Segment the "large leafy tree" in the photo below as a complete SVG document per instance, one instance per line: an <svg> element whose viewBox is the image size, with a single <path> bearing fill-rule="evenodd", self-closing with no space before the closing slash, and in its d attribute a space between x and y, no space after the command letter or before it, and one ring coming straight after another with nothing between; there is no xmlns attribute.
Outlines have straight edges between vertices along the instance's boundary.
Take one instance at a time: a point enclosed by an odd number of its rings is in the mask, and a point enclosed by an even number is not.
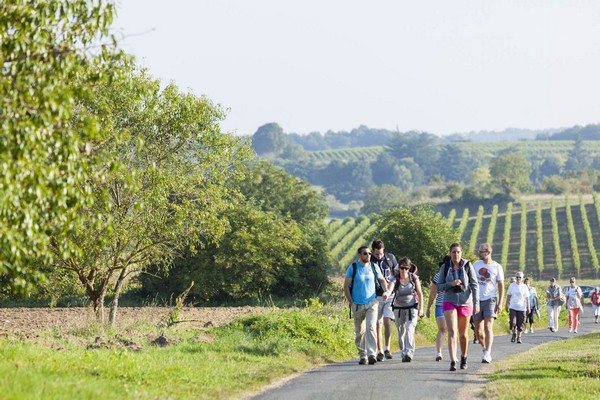
<svg viewBox="0 0 600 400"><path fill-rule="evenodd" d="M247 199L237 207L224 213L220 218L227 232L218 242L211 244L194 256L175 261L168 275L159 273L160 281L150 276L143 276L144 289L149 292L158 291L168 295L181 292L193 281L197 282L189 293L193 298L204 301L222 301L275 294L290 296L312 295L318 293L328 282L327 273L329 269L327 240L324 220L328 211L322 197L305 182L288 174L284 170L264 161L247 165L246 178L235 185Z"/></svg>
<svg viewBox="0 0 600 400"><path fill-rule="evenodd" d="M510 198L522 192L525 192L531 189L530 178L532 168L530 162L518 154L506 154L497 157L492 160L490 164L490 172L492 179L492 184L498 192L505 196Z"/></svg>
<svg viewBox="0 0 600 400"><path fill-rule="evenodd" d="M459 236L456 230L448 226L447 219L435 212L429 206L417 206L412 208L402 207L391 209L383 213L376 222L380 229L380 236L386 245L386 249L392 252L398 257L408 256L419 268L419 275L424 282L430 281L435 273L439 270L438 266L444 255L448 254L450 244L459 241Z"/></svg>
<svg viewBox="0 0 600 400"><path fill-rule="evenodd" d="M224 116L222 110L207 99L180 92L172 83L161 91L159 82L141 72L127 69L121 78L108 85L97 85L94 98L80 103L78 117L94 114L102 118L101 133L93 143L94 151L113 156L113 167L101 169L88 184L91 189L92 204L79 210L77 216L84 223L77 231L68 236L69 246L77 248L79 252L63 255L55 240L52 247L56 254L57 266L73 272L84 286L99 319L103 319L104 298L109 290L113 294L109 321L114 322L120 294L131 277L138 274L150 265L167 265L187 248L194 252L194 244L215 240L226 231L218 216L234 204L235 192L228 183L240 177L238 165L248 159L250 152L241 139L220 132L219 122Z"/></svg>
<svg viewBox="0 0 600 400"><path fill-rule="evenodd" d="M24 291L41 276L31 260L38 259L49 262L52 255L49 251L50 237L72 230L76 221L76 207L87 199L87 192L84 188L88 173L87 167L95 162L89 144L99 128L93 115L78 120L77 124L70 123L74 113L75 99L88 96L90 83L111 77L115 72L108 66L111 60L119 57L108 35L108 29L113 17L114 7L101 0L58 0L52 1L2 0L0 4L0 229L0 274L14 291ZM66 242L60 241L60 252L68 251Z"/></svg>

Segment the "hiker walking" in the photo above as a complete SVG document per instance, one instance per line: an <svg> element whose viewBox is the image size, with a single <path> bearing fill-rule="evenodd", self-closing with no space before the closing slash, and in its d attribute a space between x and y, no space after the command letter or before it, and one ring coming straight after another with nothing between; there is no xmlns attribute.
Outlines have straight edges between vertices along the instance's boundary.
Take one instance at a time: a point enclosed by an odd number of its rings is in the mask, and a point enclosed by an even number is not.
<svg viewBox="0 0 600 400"><path fill-rule="evenodd" d="M423 298L420 281L418 275L410 272L411 262L406 256L399 262L398 273L394 288L394 295L392 305L392 309L394 310L396 326L398 330L398 342L402 357L402 362L411 362L414 357L415 349L415 330L419 317L423 317Z"/></svg>
<svg viewBox="0 0 600 400"><path fill-rule="evenodd" d="M546 290L547 301L548 321L548 329L552 332L557 332L559 328L559 316L561 308L565 301L560 285L557 285L556 278L552 277L550 280L550 284Z"/></svg>
<svg viewBox="0 0 600 400"><path fill-rule="evenodd" d="M346 298L350 304L351 310L354 317L355 335L355 343L360 357L359 364L363 365L367 363L370 365L376 364L376 322L378 310L378 302L376 297L375 282L377 279L384 288L387 283L383 277L378 266L370 262L371 252L367 246L361 246L358 250L358 261L351 264L347 269L344 282L344 293ZM389 295L389 291L385 291L382 296L385 300Z"/></svg>
<svg viewBox="0 0 600 400"><path fill-rule="evenodd" d="M450 371L456 371L457 357L457 340L460 340L461 355L460 368L467 369L468 341L468 331L469 319L473 313L479 313L479 287L474 269L470 262L462 257L462 246L458 243L453 243L450 247L450 262L444 263L440 269L440 278L436 289L444 294L443 310L448 330L448 347L450 359Z"/></svg>
<svg viewBox="0 0 600 400"><path fill-rule="evenodd" d="M439 282L440 272L437 272L434 276L431 284L426 313L426 317L430 319L430 310L435 298L435 309L434 313L438 330L436 337L436 356L435 360L439 362L443 360L442 352L442 348L447 329L443 311L443 306L444 292L437 292L437 283ZM450 261L450 256L446 255L438 267L441 267L445 263Z"/></svg>
<svg viewBox="0 0 600 400"><path fill-rule="evenodd" d="M595 319L595 323L597 324L600 320L600 287L595 287L594 291L591 296L591 301L594 313Z"/></svg>
<svg viewBox="0 0 600 400"><path fill-rule="evenodd" d="M510 285L507 293L506 310L509 311L509 316L510 328L512 332L511 342L521 344L522 342L522 334L525 324L525 316L530 312L529 297L529 289L523 282L523 272L520 271L515 274L515 282Z"/></svg>
<svg viewBox="0 0 600 400"><path fill-rule="evenodd" d="M492 246L488 243L483 243L479 246L478 253L480 259L473 264L474 269L478 280L479 290L479 303L480 311L472 316L475 324L476 337L481 345L483 353L482 358L482 363L491 363L492 359L491 353L494 337L493 327L494 321L502 309L502 305L504 290L504 274L502 266L492 259Z"/></svg>
<svg viewBox="0 0 600 400"><path fill-rule="evenodd" d="M392 299L391 296L384 300L383 295L384 291L393 289L395 280L394 273L394 269L399 265L394 255L390 253L385 253L385 246L382 240L377 239L372 242L371 248L372 252L371 258L371 262L378 265L384 277L388 283L388 286L384 288L376 282L376 292L378 303L378 312L376 328L377 332L377 361L383 361L383 359L392 359L392 355L390 351L390 343L392 328L392 323L394 319L394 315L391 304ZM385 340L385 346L382 339L382 329Z"/></svg>
<svg viewBox="0 0 600 400"><path fill-rule="evenodd" d="M565 290L567 308L568 310L568 315L569 333L573 332L577 333L579 322L579 316L580 312L583 308L583 296L580 287L576 285L576 281L575 277L570 277L570 286Z"/></svg>
<svg viewBox="0 0 600 400"><path fill-rule="evenodd" d="M534 321L534 317L536 314L539 320L539 306L538 302L537 291L535 287L531 286L531 280L528 276L524 280L524 282L529 289L530 293L529 301L530 307L530 311L526 317L526 321L525 326L524 333L527 333L527 323L529 323L529 333L534 333L533 327Z"/></svg>

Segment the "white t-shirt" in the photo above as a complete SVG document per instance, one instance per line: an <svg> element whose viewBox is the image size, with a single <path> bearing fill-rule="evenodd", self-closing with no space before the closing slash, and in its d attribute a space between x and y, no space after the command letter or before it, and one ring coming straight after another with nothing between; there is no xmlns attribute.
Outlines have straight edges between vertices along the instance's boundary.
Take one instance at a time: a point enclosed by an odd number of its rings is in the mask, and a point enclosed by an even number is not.
<svg viewBox="0 0 600 400"><path fill-rule="evenodd" d="M511 295L510 296L509 309L513 309L519 311L526 311L529 301L530 292L528 287L523 283L519 284L515 282L511 283L507 292L507 296Z"/></svg>
<svg viewBox="0 0 600 400"><path fill-rule="evenodd" d="M500 264L492 260L490 264L486 264L483 260L477 260L473 265L479 284L479 293L480 301L484 301L497 296L497 282L504 280L503 268Z"/></svg>

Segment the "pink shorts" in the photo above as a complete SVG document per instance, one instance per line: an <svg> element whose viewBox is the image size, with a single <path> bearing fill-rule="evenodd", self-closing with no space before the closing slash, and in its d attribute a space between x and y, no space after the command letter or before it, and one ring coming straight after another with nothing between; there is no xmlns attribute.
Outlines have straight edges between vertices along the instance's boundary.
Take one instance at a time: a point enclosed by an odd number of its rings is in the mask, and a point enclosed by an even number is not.
<svg viewBox="0 0 600 400"><path fill-rule="evenodd" d="M472 305L466 306L457 306L450 302L443 302L443 310L444 312L452 310L456 310L458 316L470 317L473 313L473 307Z"/></svg>

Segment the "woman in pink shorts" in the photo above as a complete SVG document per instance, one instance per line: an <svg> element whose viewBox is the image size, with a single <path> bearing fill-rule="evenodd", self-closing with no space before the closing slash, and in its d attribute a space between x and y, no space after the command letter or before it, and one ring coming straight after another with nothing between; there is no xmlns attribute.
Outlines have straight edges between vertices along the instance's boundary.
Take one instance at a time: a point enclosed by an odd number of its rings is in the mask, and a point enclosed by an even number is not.
<svg viewBox="0 0 600 400"><path fill-rule="evenodd" d="M462 257L462 246L458 243L453 243L450 248L451 260L441 266L439 279L437 285L437 290L444 293L443 311L448 331L448 348L451 362L449 371L455 371L457 362L457 339L460 340L461 355L460 368L467 369L468 341L468 329L470 316L479 312L479 286L475 272L470 262Z"/></svg>

